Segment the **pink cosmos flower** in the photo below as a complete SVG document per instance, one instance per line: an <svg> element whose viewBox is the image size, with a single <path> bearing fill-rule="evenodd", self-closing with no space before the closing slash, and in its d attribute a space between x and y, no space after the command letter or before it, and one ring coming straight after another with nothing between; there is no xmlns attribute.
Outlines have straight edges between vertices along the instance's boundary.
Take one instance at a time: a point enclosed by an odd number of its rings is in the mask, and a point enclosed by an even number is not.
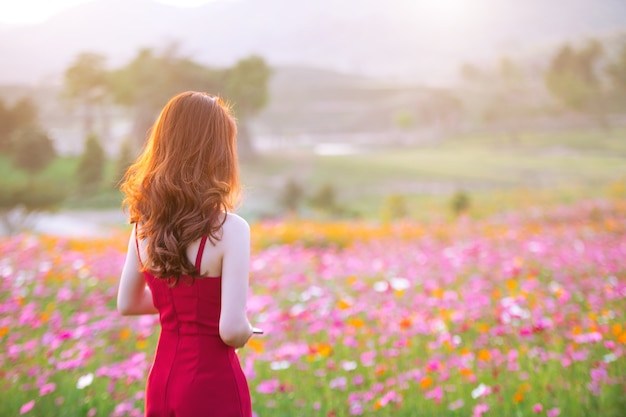
<svg viewBox="0 0 626 417"><path fill-rule="evenodd" d="M32 400L23 405L20 409L20 414L24 414L28 412L33 409L35 402L36 401Z"/></svg>
<svg viewBox="0 0 626 417"><path fill-rule="evenodd" d="M543 406L539 403L536 404L532 406L534 407L532 409L534 413L541 413L539 412L543 411Z"/></svg>
<svg viewBox="0 0 626 417"><path fill-rule="evenodd" d="M472 417L481 417L483 413L487 412L489 409L489 405L485 403L481 403L483 404L477 404L474 408L473 412Z"/></svg>
<svg viewBox="0 0 626 417"><path fill-rule="evenodd" d="M556 417L560 415L560 410L557 408L553 408L549 410L547 410L547 417Z"/></svg>
<svg viewBox="0 0 626 417"><path fill-rule="evenodd" d="M441 401L443 396L443 390L441 386L438 386L433 389L425 393L425 398L429 399L433 399L438 405Z"/></svg>
<svg viewBox="0 0 626 417"><path fill-rule="evenodd" d="M39 395L42 396L48 394L52 392L56 389L56 384L54 383L48 383L41 386Z"/></svg>
<svg viewBox="0 0 626 417"><path fill-rule="evenodd" d="M280 383L277 379L269 379L271 380L261 381L257 387L257 392L264 394L271 394L277 391L279 387Z"/></svg>
<svg viewBox="0 0 626 417"><path fill-rule="evenodd" d="M448 407L449 410L453 411L460 408L464 405L464 400L463 402L462 398L451 403Z"/></svg>

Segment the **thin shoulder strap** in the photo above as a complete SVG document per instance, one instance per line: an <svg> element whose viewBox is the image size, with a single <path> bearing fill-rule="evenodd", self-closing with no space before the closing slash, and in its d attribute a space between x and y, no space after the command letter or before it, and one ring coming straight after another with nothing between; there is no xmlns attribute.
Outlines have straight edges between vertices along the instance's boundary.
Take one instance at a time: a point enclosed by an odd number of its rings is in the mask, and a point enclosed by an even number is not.
<svg viewBox="0 0 626 417"><path fill-rule="evenodd" d="M134 229L136 246L137 256L141 267L143 270L144 266L143 263L141 259L139 247L137 232L138 224L136 223Z"/></svg>
<svg viewBox="0 0 626 417"><path fill-rule="evenodd" d="M196 258L195 267L199 275L200 273L201 275L201 267L202 257L206 243L207 237L206 235L202 237Z"/></svg>

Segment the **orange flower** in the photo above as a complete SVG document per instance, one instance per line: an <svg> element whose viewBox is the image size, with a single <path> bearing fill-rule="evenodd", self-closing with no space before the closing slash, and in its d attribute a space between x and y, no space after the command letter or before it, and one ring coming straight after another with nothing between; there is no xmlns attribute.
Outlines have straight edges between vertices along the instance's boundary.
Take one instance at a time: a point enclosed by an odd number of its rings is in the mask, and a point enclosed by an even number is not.
<svg viewBox="0 0 626 417"><path fill-rule="evenodd" d="M622 328L621 324L617 323L615 325L614 323L611 329L612 333L615 337L619 337L622 332Z"/></svg>
<svg viewBox="0 0 626 417"><path fill-rule="evenodd" d="M420 381L420 387L425 389L426 388L430 387L433 383L433 381L431 377L429 376L424 376Z"/></svg>
<svg viewBox="0 0 626 417"><path fill-rule="evenodd" d="M524 398L522 393L518 392L517 391L513 398L513 402L516 403L518 403L522 401L523 399Z"/></svg>
<svg viewBox="0 0 626 417"><path fill-rule="evenodd" d="M352 326L356 328L360 328L364 326L364 322L362 319L358 318L349 318L347 321L348 325Z"/></svg>
<svg viewBox="0 0 626 417"><path fill-rule="evenodd" d="M478 359L482 361L488 361L491 359L491 355L488 349L483 349L478 352Z"/></svg>
<svg viewBox="0 0 626 417"><path fill-rule="evenodd" d="M470 377L473 375L473 371L471 369L467 368L461 368L460 371L461 375L465 377Z"/></svg>
<svg viewBox="0 0 626 417"><path fill-rule="evenodd" d="M40 315L40 321L43 323L47 323L50 318L50 314L47 312L45 312Z"/></svg>
<svg viewBox="0 0 626 417"><path fill-rule="evenodd" d="M404 330L405 330L409 329L412 325L412 321L410 318L406 317L400 320L400 327Z"/></svg>
<svg viewBox="0 0 626 417"><path fill-rule="evenodd" d="M257 353L263 353L264 349L264 344L263 340L260 340L256 338L251 338L247 343L247 347L248 347Z"/></svg>
<svg viewBox="0 0 626 417"><path fill-rule="evenodd" d="M377 400L376 401L374 405L374 410L378 410L383 407L382 406L380 401L379 399Z"/></svg>
<svg viewBox="0 0 626 417"><path fill-rule="evenodd" d="M146 348L147 344L147 342L145 339L141 339L136 342L136 347L138 350L142 350L142 349Z"/></svg>
<svg viewBox="0 0 626 417"><path fill-rule="evenodd" d="M5 327L0 327L0 337L1 337L5 336L8 332L8 326L3 326Z"/></svg>
<svg viewBox="0 0 626 417"><path fill-rule="evenodd" d="M311 347L312 351L316 353L320 356L325 357L329 356L332 352L332 346L328 344L324 343L318 343L320 344L316 344Z"/></svg>
<svg viewBox="0 0 626 417"><path fill-rule="evenodd" d="M130 329L129 328L125 328L123 329L122 329L119 336L122 341L127 339L130 337L131 333Z"/></svg>
<svg viewBox="0 0 626 417"><path fill-rule="evenodd" d="M342 310L344 310L349 308L352 306L350 302L346 300L342 299L340 299L338 303L338 308Z"/></svg>
<svg viewBox="0 0 626 417"><path fill-rule="evenodd" d="M513 291L517 288L518 284L517 281L513 280L514 279L510 279L506 281L506 285L509 290L509 291Z"/></svg>

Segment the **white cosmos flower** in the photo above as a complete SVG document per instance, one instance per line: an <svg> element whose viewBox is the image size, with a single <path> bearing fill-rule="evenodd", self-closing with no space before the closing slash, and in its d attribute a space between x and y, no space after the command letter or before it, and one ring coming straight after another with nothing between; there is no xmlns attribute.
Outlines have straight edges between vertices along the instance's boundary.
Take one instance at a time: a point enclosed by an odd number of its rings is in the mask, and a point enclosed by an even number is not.
<svg viewBox="0 0 626 417"><path fill-rule="evenodd" d="M271 362L270 367L273 370L282 370L287 369L290 367L290 363L288 361L284 360L282 361L277 361Z"/></svg>
<svg viewBox="0 0 626 417"><path fill-rule="evenodd" d="M402 291L407 289L410 287L410 283L408 279L401 277L395 277L390 279L390 284L393 289L398 291Z"/></svg>
<svg viewBox="0 0 626 417"><path fill-rule="evenodd" d="M481 383L477 388L472 391L471 395L474 399L478 398L482 396L486 393L487 389L487 387L485 384Z"/></svg>
<svg viewBox="0 0 626 417"><path fill-rule="evenodd" d="M77 389L83 389L88 386L91 385L94 379L94 375L93 373L89 373L81 377L78 379L77 386L76 384Z"/></svg>

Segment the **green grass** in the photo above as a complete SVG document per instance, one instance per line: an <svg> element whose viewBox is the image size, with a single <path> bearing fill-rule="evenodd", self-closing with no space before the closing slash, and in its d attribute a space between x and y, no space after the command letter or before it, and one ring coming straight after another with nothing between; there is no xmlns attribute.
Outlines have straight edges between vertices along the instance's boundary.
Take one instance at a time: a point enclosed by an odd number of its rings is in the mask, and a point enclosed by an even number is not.
<svg viewBox="0 0 626 417"><path fill-rule="evenodd" d="M607 133L597 130L544 133L522 133L515 140L500 134L477 134L454 137L436 144L407 147L376 147L357 154L332 156L320 156L307 149L287 152L274 152L260 155L255 161L241 161L242 180L246 197L242 211L252 219L280 214L279 196L289 178L298 181L309 196L326 183L335 189L339 205L352 216L379 218L387 197L401 194L410 206L409 212L412 217L420 217L425 211L447 211L451 194L460 189L470 195L472 202L471 215L487 211L485 205L497 205L499 209L516 208L522 198L528 200L530 194L537 196L535 204L557 204L587 197L602 196L607 188L626 179L626 128L619 128ZM122 195L116 190L115 163L109 160L102 186L90 193L77 193L76 158L64 157L56 160L40 175L52 180L68 191L69 197L64 204L65 209L119 208ZM7 157L3 155L0 159L0 177L5 181L22 181L26 176L12 168ZM315 214L303 204L302 215L309 216Z"/></svg>

